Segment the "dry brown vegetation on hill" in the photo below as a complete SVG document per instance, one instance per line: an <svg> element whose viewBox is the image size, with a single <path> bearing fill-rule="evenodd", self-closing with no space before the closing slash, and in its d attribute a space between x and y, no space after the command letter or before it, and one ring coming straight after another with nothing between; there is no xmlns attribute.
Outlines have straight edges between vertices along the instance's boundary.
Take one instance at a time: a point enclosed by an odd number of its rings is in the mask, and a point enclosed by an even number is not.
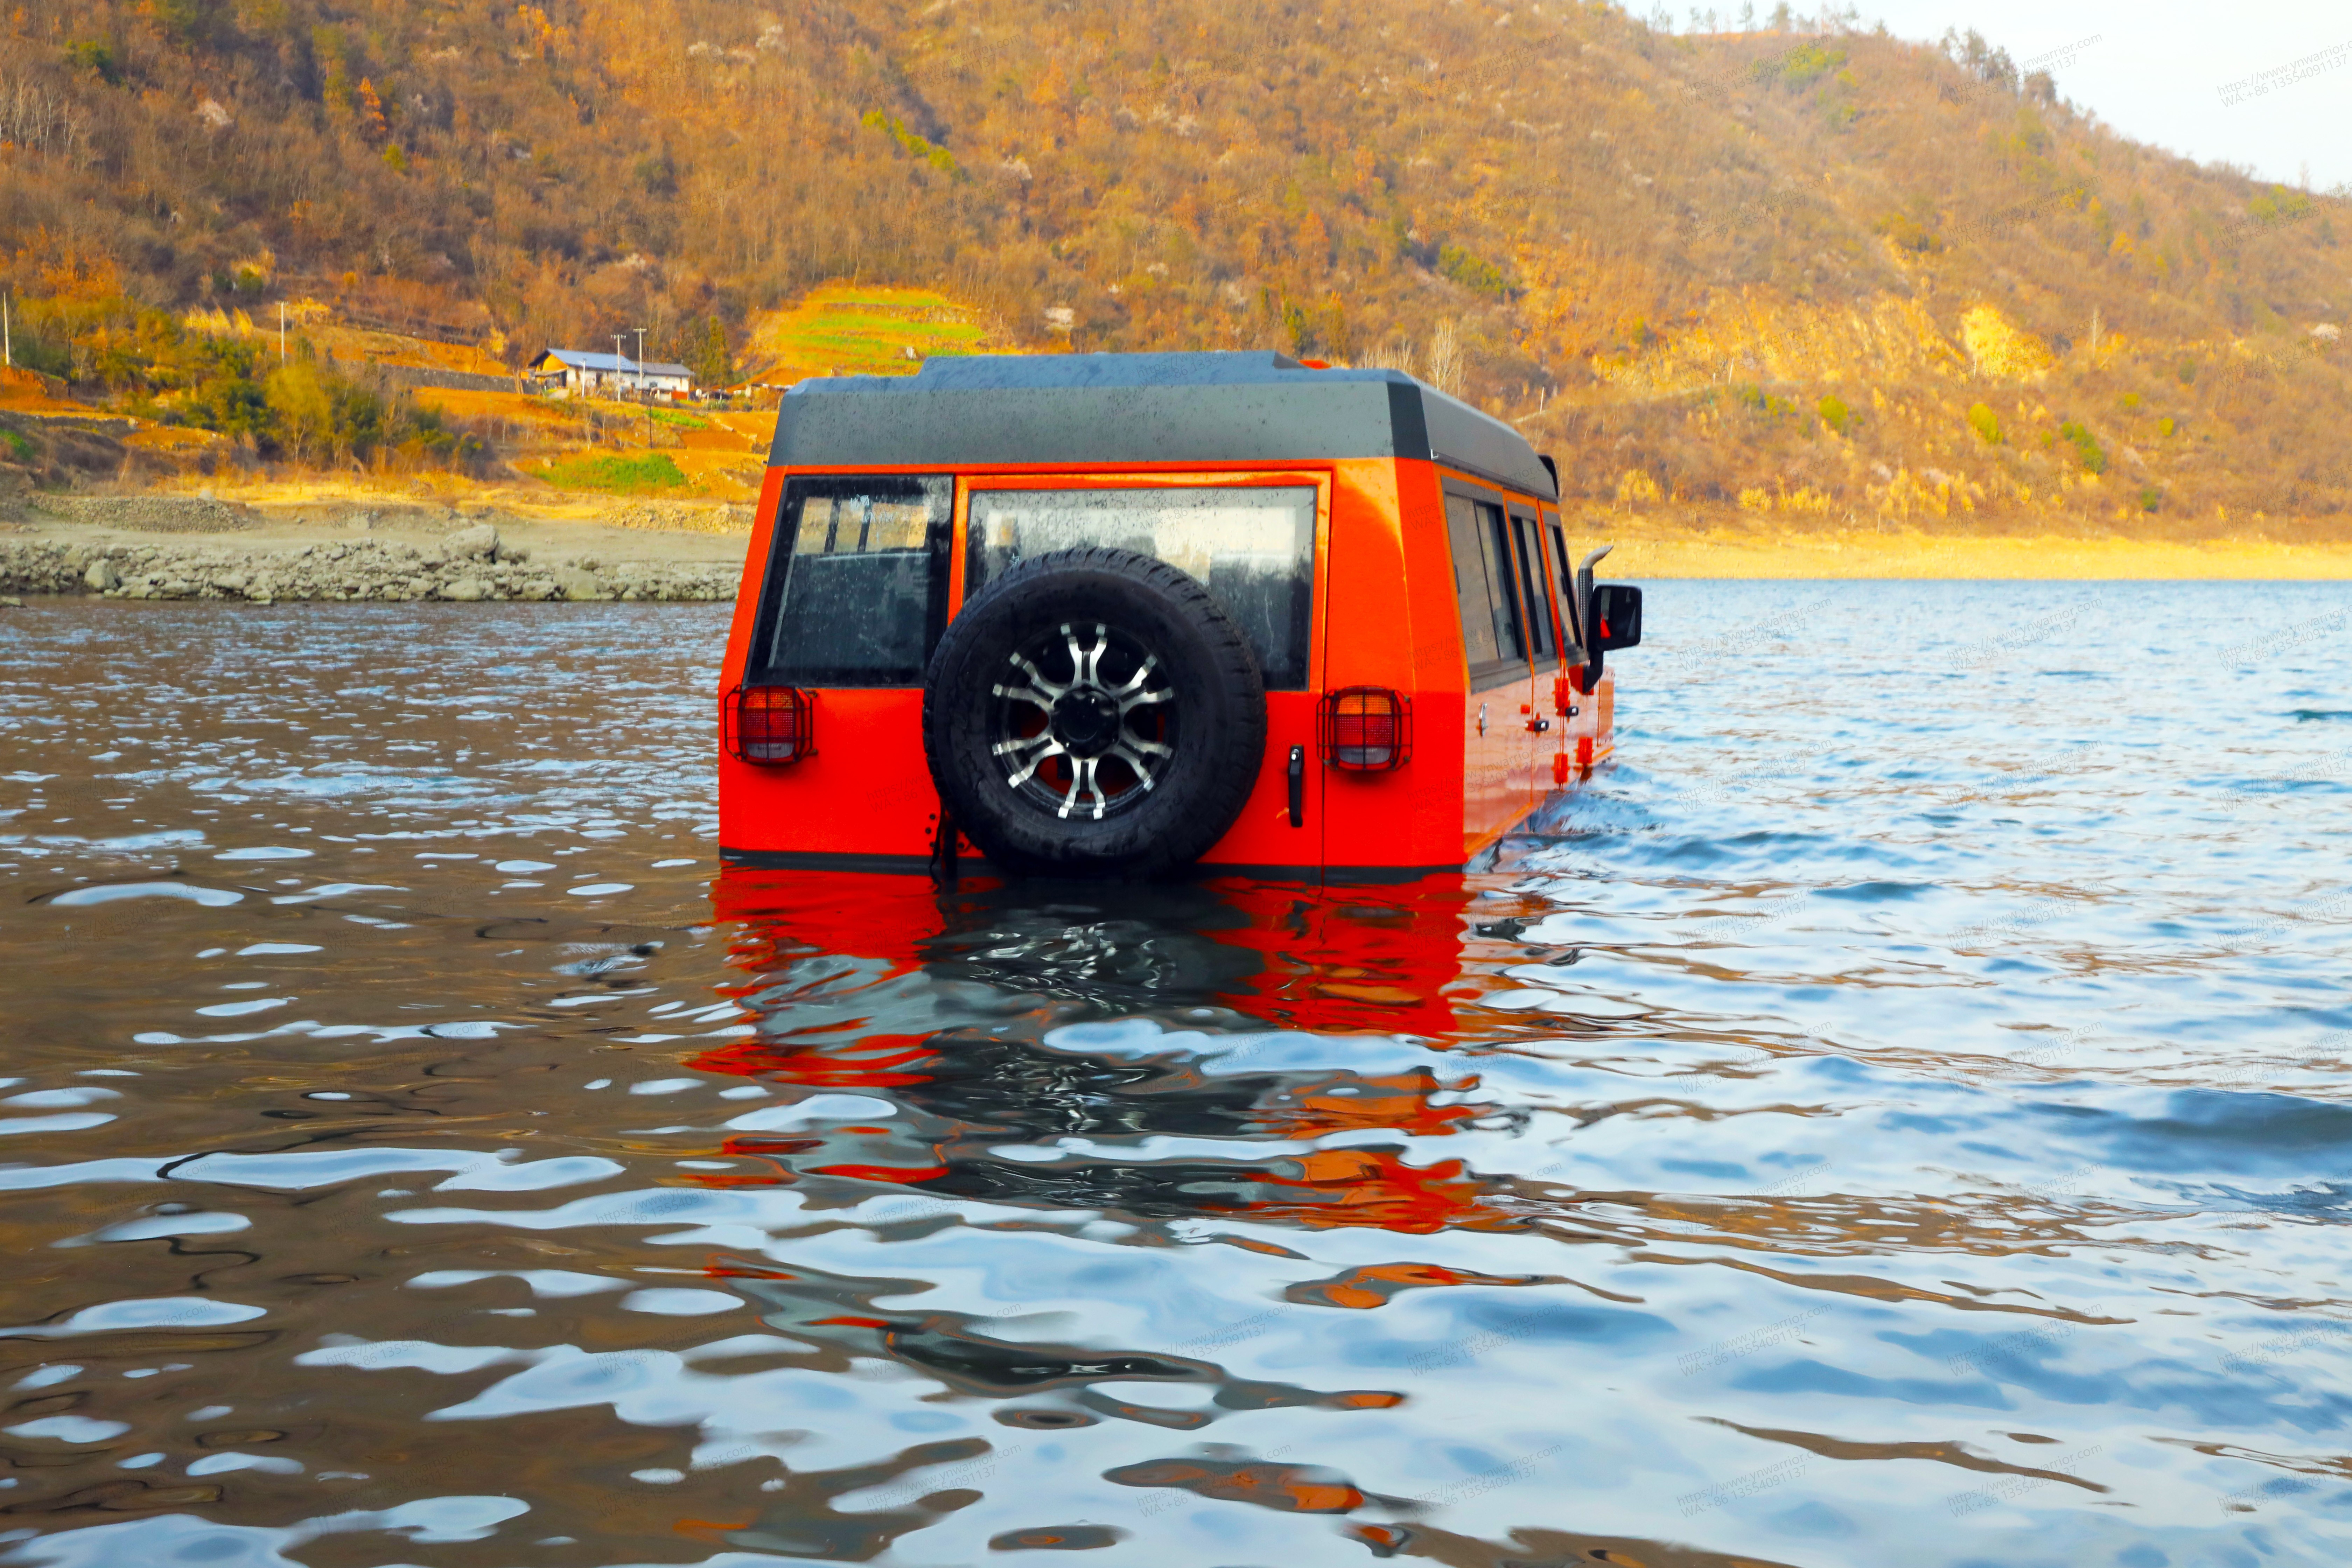
<svg viewBox="0 0 2352 1568"><path fill-rule="evenodd" d="M2352 509L2343 349L2352 205L2181 162L2115 136L1978 47L1943 52L1841 29L1675 38L1603 5L1416 0L1228 7L1185 0L1076 9L1042 0L834 0L768 12L696 0L569 0L477 8L344 0L25 0L0 37L0 247L46 362L88 388L233 411L268 367L209 362L158 325L192 307L313 296L354 317L488 344L512 363L548 342L590 343L645 324L648 353L689 356L828 279L935 287L1038 347L1261 347L1416 369L1523 423L1592 504L1787 527L2067 525L2137 531L2344 531Z"/></svg>

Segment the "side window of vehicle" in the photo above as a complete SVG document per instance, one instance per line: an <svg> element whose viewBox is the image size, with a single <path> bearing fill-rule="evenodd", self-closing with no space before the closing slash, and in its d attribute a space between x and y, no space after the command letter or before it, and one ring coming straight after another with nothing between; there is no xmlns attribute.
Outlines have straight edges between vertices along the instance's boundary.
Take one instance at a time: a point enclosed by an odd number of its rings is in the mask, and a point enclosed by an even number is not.
<svg viewBox="0 0 2352 1568"><path fill-rule="evenodd" d="M1536 522L1526 516L1513 516L1512 526L1518 550L1519 579L1529 617L1529 640L1536 659L1548 661L1556 658L1557 650L1549 599L1545 590L1546 580Z"/></svg>
<svg viewBox="0 0 2352 1568"><path fill-rule="evenodd" d="M1523 660L1528 657L1520 595L1513 585L1513 560L1503 509L1491 503L1475 503L1481 525L1478 530L1487 580L1491 586L1492 599L1491 613L1496 640L1506 659Z"/></svg>
<svg viewBox="0 0 2352 1568"><path fill-rule="evenodd" d="M1555 521L1549 526L1558 584L1560 622L1572 661L1580 661L1582 632L1578 624L1572 565L1569 558L1561 525Z"/></svg>
<svg viewBox="0 0 2352 1568"><path fill-rule="evenodd" d="M1505 658L1496 639L1493 608L1496 597L1486 563L1487 548L1481 545L1481 521L1474 503L1466 498L1449 494L1444 498L1466 661L1473 672Z"/></svg>
<svg viewBox="0 0 2352 1568"><path fill-rule="evenodd" d="M821 477L791 479L783 497L747 677L779 684L842 687L917 687L944 623L953 482L948 476Z"/></svg>

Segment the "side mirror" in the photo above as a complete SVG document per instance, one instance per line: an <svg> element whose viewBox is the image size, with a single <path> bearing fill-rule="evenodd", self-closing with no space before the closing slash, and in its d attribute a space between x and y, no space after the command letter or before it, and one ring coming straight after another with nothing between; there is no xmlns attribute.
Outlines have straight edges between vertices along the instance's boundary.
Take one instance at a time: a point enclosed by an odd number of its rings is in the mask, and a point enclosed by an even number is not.
<svg viewBox="0 0 2352 1568"><path fill-rule="evenodd" d="M1587 652L1604 652L1637 647L1642 639L1643 589L1625 583L1596 584L1591 590L1590 611L1593 637Z"/></svg>
<svg viewBox="0 0 2352 1568"><path fill-rule="evenodd" d="M1596 691L1604 668L1605 652L1637 646L1641 642L1642 589L1627 584L1596 584L1593 569L1614 547L1606 544L1587 555L1575 572L1571 608L1575 621L1575 635L1584 661L1578 690Z"/></svg>

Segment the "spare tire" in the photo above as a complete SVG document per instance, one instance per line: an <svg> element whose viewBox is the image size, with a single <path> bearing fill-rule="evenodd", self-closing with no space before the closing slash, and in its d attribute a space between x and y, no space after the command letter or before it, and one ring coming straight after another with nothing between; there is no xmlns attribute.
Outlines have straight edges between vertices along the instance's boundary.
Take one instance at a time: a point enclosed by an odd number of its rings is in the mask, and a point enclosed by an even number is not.
<svg viewBox="0 0 2352 1568"><path fill-rule="evenodd" d="M922 718L927 765L954 825L997 867L1014 875L1149 877L1192 862L1225 835L1252 792L1264 759L1267 715L1260 668L1244 636L1200 582L1178 568L1132 551L1096 548L1058 552L1017 563L967 601L941 637L927 671Z"/></svg>

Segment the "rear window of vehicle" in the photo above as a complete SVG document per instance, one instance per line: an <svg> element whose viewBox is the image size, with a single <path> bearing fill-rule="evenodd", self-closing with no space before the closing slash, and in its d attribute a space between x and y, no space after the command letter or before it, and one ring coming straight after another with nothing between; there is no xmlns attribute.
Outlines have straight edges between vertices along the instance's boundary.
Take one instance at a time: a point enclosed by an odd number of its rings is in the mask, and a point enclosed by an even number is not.
<svg viewBox="0 0 2352 1568"><path fill-rule="evenodd" d="M778 684L843 687L917 686L944 623L948 548L951 534L952 479L947 477L824 477L789 479L782 506L761 615L754 629L750 678Z"/></svg>
<svg viewBox="0 0 2352 1568"><path fill-rule="evenodd" d="M1175 565L1201 582L1248 637L1269 689L1302 689L1307 685L1316 495L1313 486L1237 486L1126 489L973 490L969 506L966 593L973 593L1018 561L1065 549L1104 546L1133 551Z"/></svg>

